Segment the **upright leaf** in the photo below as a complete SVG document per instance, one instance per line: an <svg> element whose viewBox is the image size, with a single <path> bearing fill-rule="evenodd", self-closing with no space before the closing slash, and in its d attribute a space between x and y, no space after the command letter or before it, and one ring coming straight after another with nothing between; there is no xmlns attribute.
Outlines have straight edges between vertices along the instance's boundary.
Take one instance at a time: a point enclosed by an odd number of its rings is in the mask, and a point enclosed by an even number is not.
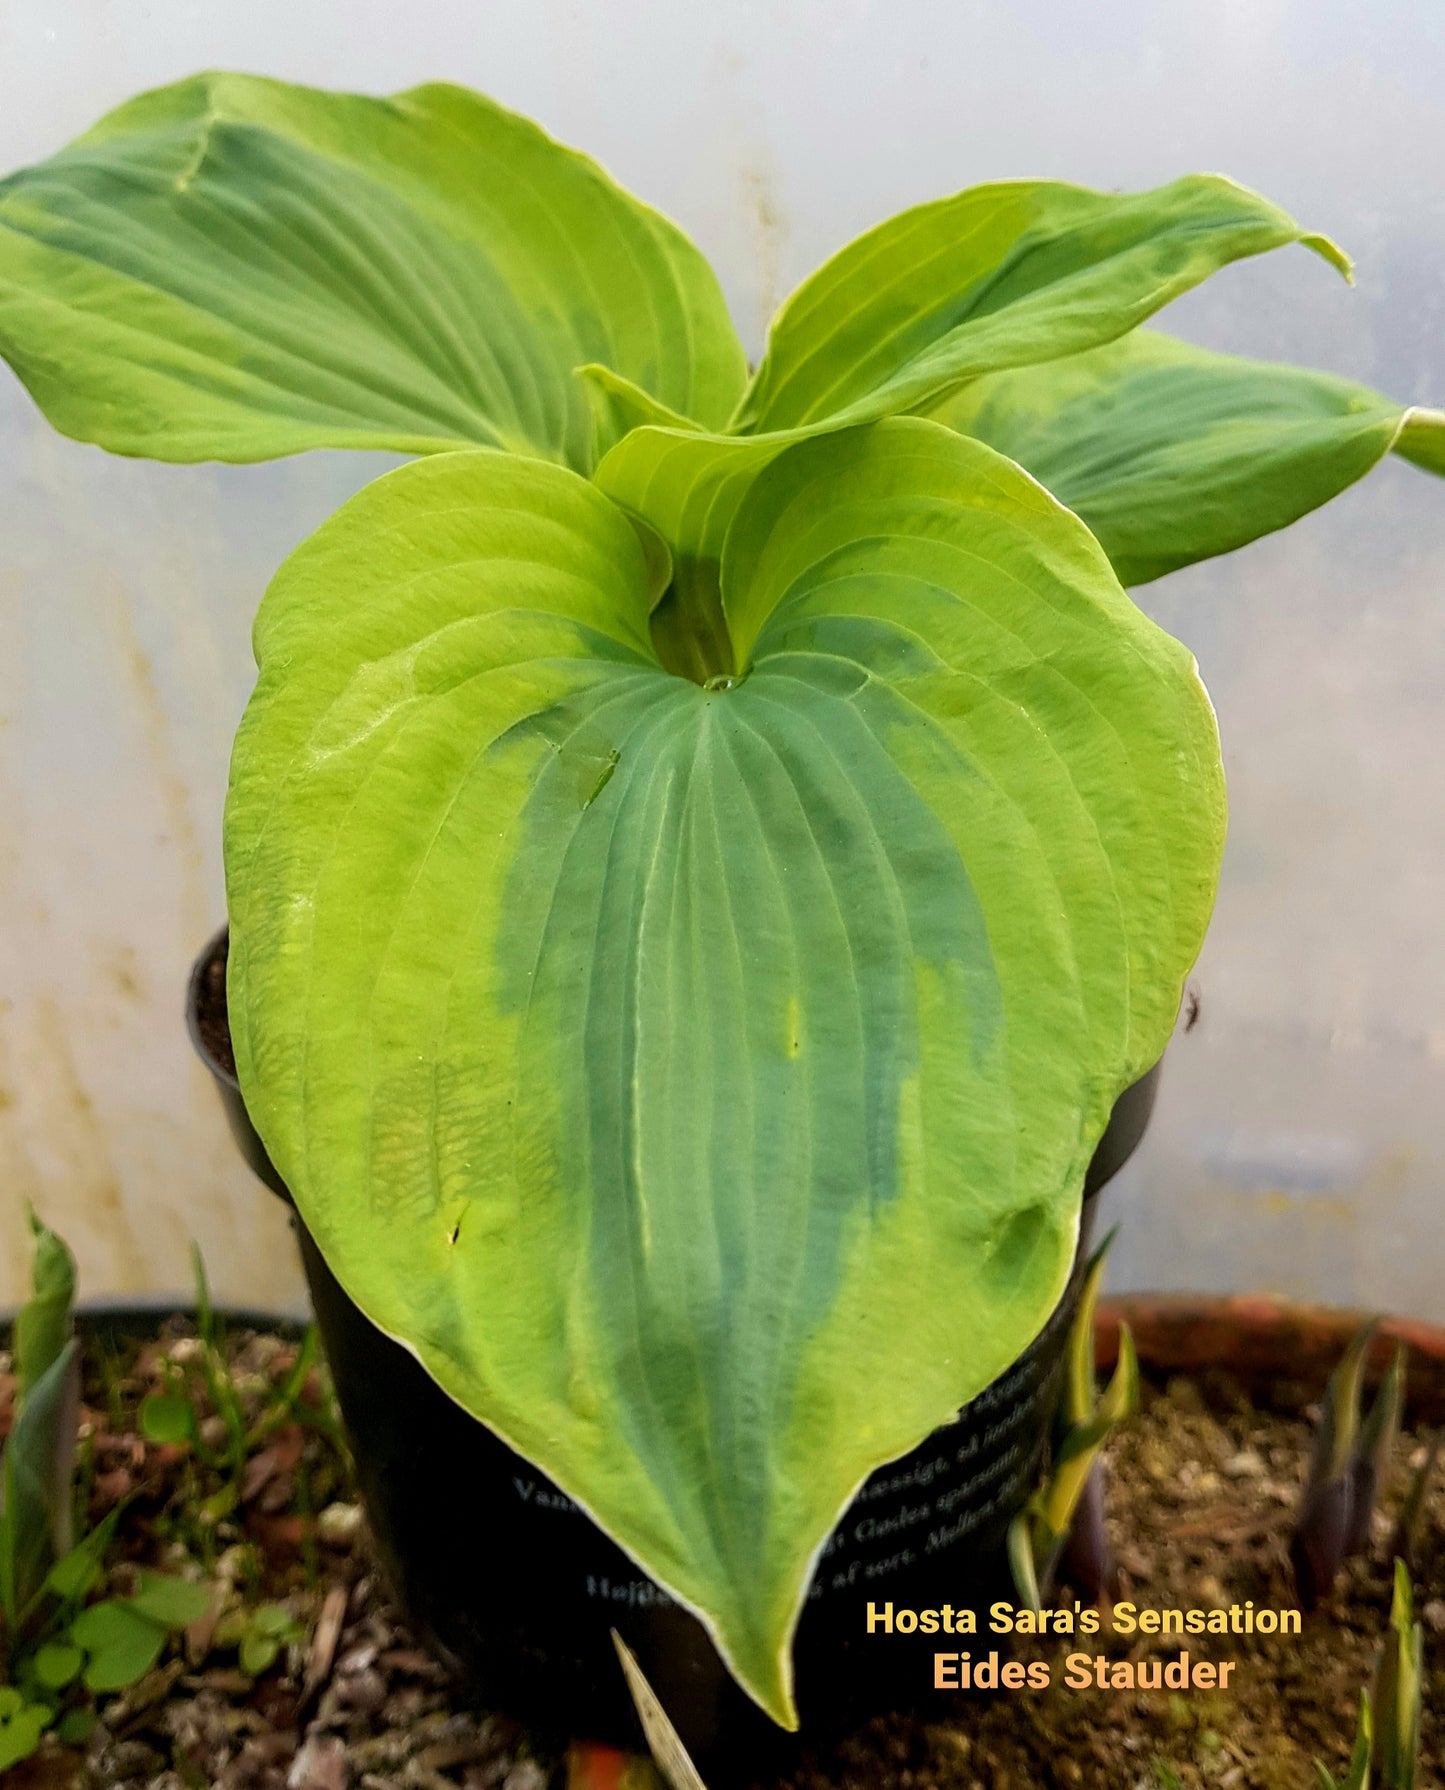
<svg viewBox="0 0 1445 1790"><path fill-rule="evenodd" d="M1394 1352L1372 1404L1360 1423L1350 1464L1351 1494L1351 1518L1345 1545L1349 1553L1360 1553L1368 1550L1376 1504L1388 1489L1392 1456L1404 1408L1407 1349L1403 1341L1397 1340Z"/></svg>
<svg viewBox="0 0 1445 1790"><path fill-rule="evenodd" d="M1362 1476L1359 1454L1361 1427L1361 1399L1367 1357L1379 1323L1372 1320L1354 1336L1330 1377L1322 1400L1308 1474L1301 1495L1290 1550L1300 1600L1307 1610L1330 1592L1346 1555L1360 1535L1356 1512ZM1368 1511L1362 1529L1368 1534Z"/></svg>
<svg viewBox="0 0 1445 1790"><path fill-rule="evenodd" d="M1415 1790L1420 1762L1420 1738L1424 1685L1423 1660L1423 1625L1415 1619L1411 1581L1403 1561L1395 1559L1389 1621L1373 1679L1371 1701L1374 1714L1373 1762L1382 1790Z"/></svg>
<svg viewBox="0 0 1445 1790"><path fill-rule="evenodd" d="M747 376L742 353L709 266L679 229L617 187L597 165L496 104L458 87L433 83L387 99L332 93L237 74L204 74L129 101L52 159L0 182L0 348L59 430L118 452L169 460L256 460L321 446L423 451L480 443L590 467L597 422L575 367L598 361L675 411L721 426Z"/></svg>
<svg viewBox="0 0 1445 1790"><path fill-rule="evenodd" d="M1120 1324L1117 1362L1109 1384L1101 1395L1096 1380L1094 1337L1096 1305L1114 1232L1110 1231L1088 1260L1070 1333L1048 1473L1010 1529L1009 1552L1016 1585L1029 1608L1038 1609L1041 1589L1050 1596L1060 1564L1067 1559L1075 1588L1097 1597L1105 1592L1116 1574L1105 1524L1105 1445L1119 1423L1138 1409L1140 1372L1130 1326Z"/></svg>
<svg viewBox="0 0 1445 1790"><path fill-rule="evenodd" d="M79 1394L79 1372L72 1318L76 1279L74 1258L63 1240L30 1212L34 1241L31 1270L32 1295L16 1315L13 1340L17 1377L17 1406L12 1430L0 1456L0 1609L13 1629L25 1605L41 1586L54 1561L71 1550L72 1482Z"/></svg>
<svg viewBox="0 0 1445 1790"><path fill-rule="evenodd" d="M1349 262L1328 239L1308 233L1271 203L1218 176L1190 176L1146 193L1118 196L1054 182L1022 181L985 186L900 214L847 246L800 287L777 314L766 354L726 432L709 432L667 416L615 377L589 370L589 384L625 432L598 466L597 480L616 501L647 519L672 546L678 583L654 623L663 657L678 669L736 670L719 623L718 569L726 530L750 486L785 448L813 434L940 403L954 391L999 370L1049 362L1113 341L1229 261L1302 241L1347 273Z"/></svg>
<svg viewBox="0 0 1445 1790"><path fill-rule="evenodd" d="M670 545L674 581L653 615L651 629L655 647L665 667L702 683L710 675L736 672L743 664L734 647L722 609L721 566L724 538L747 492L778 456L808 437L809 431L754 438L651 425L635 427L603 458L594 475L599 487L630 513L642 518Z"/></svg>
<svg viewBox="0 0 1445 1790"><path fill-rule="evenodd" d="M76 1341L72 1338L21 1401L3 1453L3 1494L0 1498L0 1602L13 1622L42 1585L53 1563L70 1551L72 1538L72 1483L79 1404L79 1369Z"/></svg>
<svg viewBox="0 0 1445 1790"><path fill-rule="evenodd" d="M62 1352L73 1331L72 1316L76 1285L76 1268L73 1255L65 1241L43 1224L32 1210L29 1216L33 1239L30 1298L16 1314L13 1339L19 1398L23 1400Z"/></svg>
<svg viewBox="0 0 1445 1790"><path fill-rule="evenodd" d="M735 415L734 428L750 433L871 419L912 409L983 372L1055 359L1119 337L1229 262L1301 241L1348 275L1350 262L1329 239L1303 230L1291 217L1259 195L1216 175L1190 175L1150 191L1119 195L1054 181L1020 180L984 185L902 212L859 237L822 266L784 304L771 326L767 350Z"/></svg>
<svg viewBox="0 0 1445 1790"><path fill-rule="evenodd" d="M1357 1718L1355 1742L1345 1777L1339 1780L1319 1761L1315 1761L1315 1770L1320 1790L1370 1790L1373 1741L1373 1727L1371 1701L1368 1692L1362 1692Z"/></svg>
<svg viewBox="0 0 1445 1790"><path fill-rule="evenodd" d="M226 821L232 1025L246 1104L340 1282L385 1332L405 1339L447 1391L562 1484L654 1576L702 1615L745 1685L779 1720L793 1720L789 1643L818 1548L865 1474L912 1447L1019 1355L1058 1298L1074 1251L1082 1175L1114 1100L1162 1051L1211 906L1224 820L1217 738L1191 658L1129 603L1084 527L1006 460L933 424L903 421L806 443L754 487L727 540L719 588L744 675L706 687L666 672L649 650L647 565L633 530L593 485L537 462L460 453L401 468L356 497L281 569L257 621L260 679L237 741Z"/></svg>
<svg viewBox="0 0 1445 1790"><path fill-rule="evenodd" d="M1430 470L1445 473L1445 412L1406 408L1358 384L1310 369L1252 361L1206 351L1155 332L1140 331L1075 357L989 375L948 398L932 415L1016 459L1089 524L1125 584L1140 584L1182 566L1234 549L1296 520L1360 479L1391 449Z"/></svg>

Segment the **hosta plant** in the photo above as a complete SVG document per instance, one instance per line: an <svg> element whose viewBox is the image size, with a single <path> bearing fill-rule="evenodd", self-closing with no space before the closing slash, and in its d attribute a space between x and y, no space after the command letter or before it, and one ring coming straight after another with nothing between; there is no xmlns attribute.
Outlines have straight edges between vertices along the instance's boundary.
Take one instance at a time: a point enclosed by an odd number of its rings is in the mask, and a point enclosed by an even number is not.
<svg viewBox="0 0 1445 1790"><path fill-rule="evenodd" d="M1368 1411L1362 1406L1365 1370L1378 1325L1369 1323L1356 1334L1330 1378L1321 1402L1311 1461L1289 1545L1299 1599L1308 1610L1330 1593L1346 1557L1368 1552L1376 1504L1386 1490L1392 1450L1398 1434L1405 1393L1406 1347L1399 1340ZM1403 1531L1409 1537L1408 1511Z"/></svg>
<svg viewBox="0 0 1445 1790"><path fill-rule="evenodd" d="M1423 1697L1423 1625L1414 1618L1413 1590L1405 1562L1396 1557L1388 1625L1375 1666L1371 1688L1361 1696L1355 1745L1345 1778L1337 1781L1325 1766L1317 1761L1315 1766L1320 1790L1415 1790L1419 1770Z"/></svg>
<svg viewBox="0 0 1445 1790"><path fill-rule="evenodd" d="M794 1721L789 1642L819 1549L863 1477L946 1421L1021 1352L1060 1295L1075 1249L1083 1172L1117 1095L1160 1057L1211 911L1225 820L1215 721L1188 651L1147 620L1121 586L1241 544L1326 500L1389 451L1445 469L1445 421L1329 376L1211 356L1137 327L1228 261L1297 243L1344 272L1342 251L1254 193L1211 175L1122 196L1039 179L980 186L893 218L840 252L787 300L751 373L711 271L684 234L530 123L465 90L430 85L385 101L213 74L142 96L0 190L0 347L57 428L124 454L246 461L329 445L424 455L361 491L281 568L255 626L259 679L236 746L225 824L232 1030L246 1106L340 1283L467 1408L543 1469L707 1625L742 1683L782 1722Z"/></svg>
<svg viewBox="0 0 1445 1790"><path fill-rule="evenodd" d="M1105 1525L1105 1445L1122 1422L1136 1413L1139 1403L1139 1367L1132 1333L1126 1321L1119 1324L1117 1361L1109 1383L1101 1392L1097 1385L1095 1355L1096 1305L1113 1236L1112 1231L1088 1260L1068 1341L1047 1473L1009 1528L1007 1546L1015 1586L1024 1604L1036 1613L1052 1596L1061 1567L1079 1591L1096 1598L1113 1594L1116 1571Z"/></svg>

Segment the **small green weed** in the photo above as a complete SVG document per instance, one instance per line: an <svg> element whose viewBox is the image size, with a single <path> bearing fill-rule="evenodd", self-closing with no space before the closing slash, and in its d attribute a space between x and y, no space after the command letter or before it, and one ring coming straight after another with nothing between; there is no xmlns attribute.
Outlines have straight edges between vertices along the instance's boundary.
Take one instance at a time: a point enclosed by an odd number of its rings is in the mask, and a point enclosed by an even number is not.
<svg viewBox="0 0 1445 1790"><path fill-rule="evenodd" d="M141 1572L133 1595L88 1601L104 1577L104 1559L120 1510L75 1539L86 1505L78 1496L77 1424L80 1384L73 1314L76 1266L67 1245L33 1216L32 1296L16 1318L13 1337L17 1384L14 1419L0 1465L0 1771L32 1755L52 1727L65 1743L80 1744L93 1727L96 1697L134 1685L156 1663L171 1633L187 1628L207 1613L213 1596L208 1586L152 1572Z"/></svg>

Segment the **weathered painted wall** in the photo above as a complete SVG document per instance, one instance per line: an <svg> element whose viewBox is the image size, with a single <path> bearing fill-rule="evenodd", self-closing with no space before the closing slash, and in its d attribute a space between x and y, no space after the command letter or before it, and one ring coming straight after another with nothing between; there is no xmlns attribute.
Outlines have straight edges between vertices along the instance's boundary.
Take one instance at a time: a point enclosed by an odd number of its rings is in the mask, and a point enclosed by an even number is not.
<svg viewBox="0 0 1445 1790"><path fill-rule="evenodd" d="M185 0L0 0L0 168L42 156L134 90L217 64L379 92L441 74L485 88L593 152L692 231L719 265L741 328L755 346L774 301L833 246L897 207L979 179L1036 172L1131 188L1206 167L1262 188L1359 256L1353 293L1300 250L1231 271L1172 312L1171 325L1209 345L1309 361L1371 380L1403 400L1445 400L1445 12L1431 0L1188 0L1067 8L1052 0L610 0L261 1L216 8ZM1445 772L1439 747L1445 671L1445 487L1397 465L1289 534L1149 588L1142 600L1196 649L1219 708L1232 780L1233 832L1218 917L1199 976L1201 1018L1175 1050L1149 1144L1108 1200L1125 1224L1114 1266L1119 1285L1257 1287L1445 1315ZM157 1294L186 1284L186 1239L199 1239L222 1296L277 1305L300 1296L281 1216L238 1164L178 1019L186 964L222 914L217 827L229 738L249 687L248 621L274 563L379 463L326 455L254 470L128 464L50 436L13 380L0 382L0 1306L18 1292L25 1195L76 1242L89 1294Z"/></svg>

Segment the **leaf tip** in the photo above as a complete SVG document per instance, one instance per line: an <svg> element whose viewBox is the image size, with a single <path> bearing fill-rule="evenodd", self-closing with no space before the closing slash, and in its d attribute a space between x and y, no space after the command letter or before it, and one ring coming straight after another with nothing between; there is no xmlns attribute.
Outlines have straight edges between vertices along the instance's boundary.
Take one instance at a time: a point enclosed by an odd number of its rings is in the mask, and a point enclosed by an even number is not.
<svg viewBox="0 0 1445 1790"><path fill-rule="evenodd" d="M1311 232L1303 235L1300 239L1303 245L1318 255L1336 269L1350 287L1355 284L1353 258L1327 235Z"/></svg>

